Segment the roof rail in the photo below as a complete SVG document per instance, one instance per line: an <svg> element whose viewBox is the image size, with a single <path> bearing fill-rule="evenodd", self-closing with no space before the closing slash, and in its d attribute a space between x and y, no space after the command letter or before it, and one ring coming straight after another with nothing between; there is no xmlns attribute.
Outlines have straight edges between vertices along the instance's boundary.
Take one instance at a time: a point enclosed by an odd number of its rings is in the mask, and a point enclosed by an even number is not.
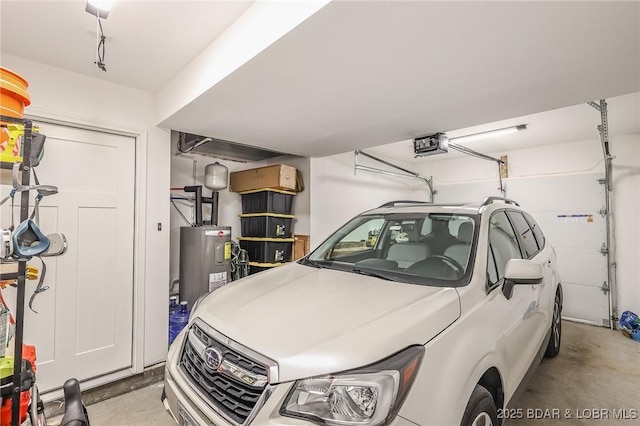
<svg viewBox="0 0 640 426"><path fill-rule="evenodd" d="M520 206L516 201L502 197L493 196L489 196L491 197L488 197L482 202L481 207L487 206L487 205L491 204L496 201L501 201L507 204L513 204L517 206Z"/></svg>
<svg viewBox="0 0 640 426"><path fill-rule="evenodd" d="M380 208L389 207L393 207L397 205L404 204L432 204L431 202L427 201L404 200L403 200L398 200L394 201L390 201L378 207Z"/></svg>

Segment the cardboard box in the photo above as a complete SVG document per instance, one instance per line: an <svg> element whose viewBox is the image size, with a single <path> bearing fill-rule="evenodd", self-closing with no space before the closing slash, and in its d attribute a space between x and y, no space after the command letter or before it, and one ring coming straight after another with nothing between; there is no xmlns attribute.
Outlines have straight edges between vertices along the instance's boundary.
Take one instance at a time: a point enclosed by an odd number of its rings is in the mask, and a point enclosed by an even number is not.
<svg viewBox="0 0 640 426"><path fill-rule="evenodd" d="M295 234L294 237L293 260L297 260L305 256L309 253L310 249L310 237L307 235L303 235Z"/></svg>
<svg viewBox="0 0 640 426"><path fill-rule="evenodd" d="M296 168L289 166L280 164L280 165L267 166L248 170L233 172L230 175L230 190L234 192L242 192L265 188L271 188L292 191L298 191L297 178L297 172Z"/></svg>

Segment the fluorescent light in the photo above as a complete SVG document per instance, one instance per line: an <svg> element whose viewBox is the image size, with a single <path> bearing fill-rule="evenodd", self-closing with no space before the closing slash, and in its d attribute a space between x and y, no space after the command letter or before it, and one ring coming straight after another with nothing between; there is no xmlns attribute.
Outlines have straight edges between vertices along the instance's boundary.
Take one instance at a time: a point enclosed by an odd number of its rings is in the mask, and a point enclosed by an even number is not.
<svg viewBox="0 0 640 426"><path fill-rule="evenodd" d="M490 137L504 135L518 132L527 129L527 125L525 124L498 129L466 135L458 137L453 137L449 138L449 141L454 141L457 143L459 142L476 140L490 138Z"/></svg>
<svg viewBox="0 0 640 426"><path fill-rule="evenodd" d="M99 18L106 19L112 6L113 6L114 0L87 0L85 10L89 13Z"/></svg>

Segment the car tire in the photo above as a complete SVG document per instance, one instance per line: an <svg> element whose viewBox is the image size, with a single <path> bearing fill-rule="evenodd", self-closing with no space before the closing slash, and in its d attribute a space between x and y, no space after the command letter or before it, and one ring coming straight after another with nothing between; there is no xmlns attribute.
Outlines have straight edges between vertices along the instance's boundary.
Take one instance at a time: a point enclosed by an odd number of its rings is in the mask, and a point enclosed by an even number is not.
<svg viewBox="0 0 640 426"><path fill-rule="evenodd" d="M547 358L554 358L560 353L561 337L562 326L561 317L561 301L560 294L561 293L557 292L555 297L553 314L551 327L550 336L547 348L544 355Z"/></svg>
<svg viewBox="0 0 640 426"><path fill-rule="evenodd" d="M462 419L461 426L495 426L499 425L497 417L497 409L493 398L491 394L487 389L480 385L476 385L472 393L466 408Z"/></svg>

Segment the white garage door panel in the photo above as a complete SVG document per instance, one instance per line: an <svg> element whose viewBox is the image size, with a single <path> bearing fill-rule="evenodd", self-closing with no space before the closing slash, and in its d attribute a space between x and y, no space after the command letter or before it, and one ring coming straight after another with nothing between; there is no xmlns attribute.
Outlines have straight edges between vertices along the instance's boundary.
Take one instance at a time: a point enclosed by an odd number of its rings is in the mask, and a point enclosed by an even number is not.
<svg viewBox="0 0 640 426"><path fill-rule="evenodd" d="M595 286L601 288L603 283L607 278L606 264L603 260L603 256L598 252L587 249L565 248L556 248L558 260L558 268L563 283L572 283L584 285Z"/></svg>
<svg viewBox="0 0 640 426"><path fill-rule="evenodd" d="M604 203L603 187L598 180L602 177L601 173L582 174L510 180L508 184L508 197L515 199L536 218L547 237L556 250L560 275L564 286L570 289L565 292L563 316L602 325L608 317L608 297L600 289L607 280L606 259L600 252L601 246L606 240L606 222L599 212Z"/></svg>
<svg viewBox="0 0 640 426"><path fill-rule="evenodd" d="M530 212L534 217L554 247L570 247L581 248L588 247L599 250L603 242L606 241L605 230L605 219L596 212L595 211L573 211L561 213L555 212ZM592 222L587 222L588 218L575 216L585 214L591 215ZM559 218L558 215L573 215L573 218Z"/></svg>
<svg viewBox="0 0 640 426"><path fill-rule="evenodd" d="M510 179L507 184L507 197L515 199L520 205L529 210L542 211L555 211L559 212L570 211L578 211L586 209L598 211L604 202L603 186L598 183L598 179L604 176L600 173L594 174L583 174L521 179Z"/></svg>
<svg viewBox="0 0 640 426"><path fill-rule="evenodd" d="M47 136L44 158L36 170L41 183L58 186L59 193L42 199L40 211L40 228L47 234L58 232L65 234L68 244L68 252L63 256L45 259L47 266L46 285L51 288L36 298L34 305L39 314L26 311L24 341L37 346L38 384L41 392L60 388L66 379L73 377L84 380L128 368L132 365L133 295L133 259L135 164L135 138L48 124L40 124L40 131ZM2 225L7 226L9 208L4 205L2 212ZM35 287L34 281L27 282L27 299ZM15 304L15 292L9 295ZM2 194L9 190L3 185ZM17 206L14 213L19 214Z"/></svg>
<svg viewBox="0 0 640 426"><path fill-rule="evenodd" d="M567 282L563 282L563 290L565 303L563 309L563 317L567 319L573 319L581 321L587 321L599 325L608 326L606 319L608 316L608 299L603 297L603 293L598 287L580 285Z"/></svg>

